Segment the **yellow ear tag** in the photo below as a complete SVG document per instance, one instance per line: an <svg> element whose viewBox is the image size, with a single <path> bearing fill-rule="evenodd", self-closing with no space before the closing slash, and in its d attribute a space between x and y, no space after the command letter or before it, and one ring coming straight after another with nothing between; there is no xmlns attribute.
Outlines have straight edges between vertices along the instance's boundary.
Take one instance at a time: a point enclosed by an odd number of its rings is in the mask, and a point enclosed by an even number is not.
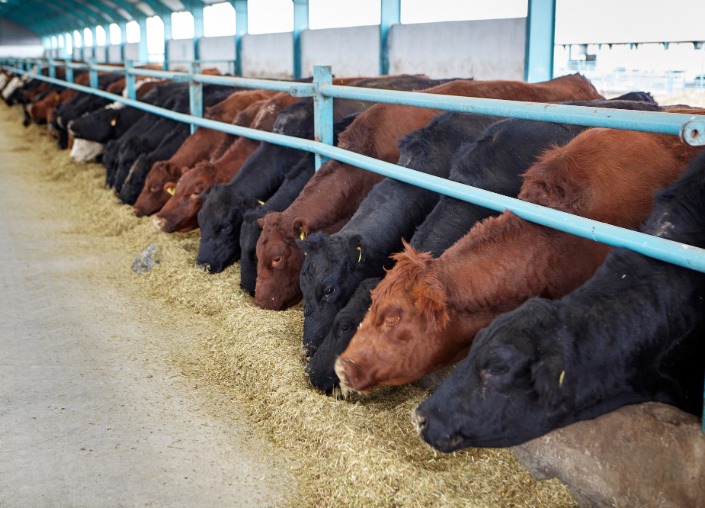
<svg viewBox="0 0 705 508"><path fill-rule="evenodd" d="M362 255L361 246L358 246L357 249L359 251L358 262L359 264L361 261Z"/></svg>
<svg viewBox="0 0 705 508"><path fill-rule="evenodd" d="M171 186L169 188L168 186L165 190L169 195L173 196L175 193L175 187Z"/></svg>
<svg viewBox="0 0 705 508"><path fill-rule="evenodd" d="M265 203L265 202L261 200L257 200L257 201L259 204L260 205L264 205Z"/></svg>
<svg viewBox="0 0 705 508"><path fill-rule="evenodd" d="M563 385L562 384L564 380L565 375L565 371L562 371L559 378L559 387Z"/></svg>
<svg viewBox="0 0 705 508"><path fill-rule="evenodd" d="M300 227L300 240L305 240L306 236L305 232L303 227Z"/></svg>

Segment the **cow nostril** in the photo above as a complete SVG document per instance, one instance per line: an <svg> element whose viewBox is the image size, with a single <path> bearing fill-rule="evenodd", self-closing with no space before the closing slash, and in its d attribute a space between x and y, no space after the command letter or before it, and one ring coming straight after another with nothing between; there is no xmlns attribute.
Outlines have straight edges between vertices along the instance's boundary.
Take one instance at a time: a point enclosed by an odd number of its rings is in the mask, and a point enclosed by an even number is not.
<svg viewBox="0 0 705 508"><path fill-rule="evenodd" d="M424 429L426 425L426 417L422 414L418 408L412 412L412 421L418 433L421 433Z"/></svg>

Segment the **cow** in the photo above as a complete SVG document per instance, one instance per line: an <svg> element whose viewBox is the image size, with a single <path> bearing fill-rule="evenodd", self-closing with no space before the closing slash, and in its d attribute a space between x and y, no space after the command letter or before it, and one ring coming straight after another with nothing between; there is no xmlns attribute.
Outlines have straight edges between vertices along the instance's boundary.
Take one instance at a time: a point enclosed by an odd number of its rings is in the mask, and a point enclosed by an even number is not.
<svg viewBox="0 0 705 508"><path fill-rule="evenodd" d="M467 447L503 447L517 445L577 421L595 418L625 405L653 401L669 404L696 415L701 415L705 349L705 274L616 247L588 281L559 300L534 297L513 310L501 315L478 333L468 354L432 396L418 406L413 417L417 429L425 441L438 450L448 452ZM705 152L695 158L678 181L658 194L654 209L641 229L644 233L703 249L705 244Z"/></svg>
<svg viewBox="0 0 705 508"><path fill-rule="evenodd" d="M402 238L410 238L418 224L422 222L439 199L438 193L391 178L386 178L372 189L351 218L340 231L329 236L321 232L311 233L301 244L305 254L300 276L300 283L304 304L304 324L303 347L306 355L310 356L324 339L338 311L345 305L359 283L365 278L382 276L385 269L390 269L389 254L400 249ZM424 127L405 136L399 142L399 165L444 178L448 176L453 156L463 143L471 143L483 134L485 128L500 119L496 116L449 112L440 114Z"/></svg>
<svg viewBox="0 0 705 508"><path fill-rule="evenodd" d="M213 138L213 145L199 142L198 129L193 137L188 140L169 160L156 162L148 173L142 190L134 205L133 209L135 216L143 216L152 215L160 211L173 194L176 183L186 171L201 161L209 158L213 155L222 157L229 146L228 142L233 143L236 137L219 134ZM273 116L296 100L285 93L278 93L267 99L265 103L254 101L247 104L242 104L242 109L233 117L233 121L236 125L247 126L254 120L255 111L266 110Z"/></svg>
<svg viewBox="0 0 705 508"><path fill-rule="evenodd" d="M451 162L450 179L509 196L517 196L521 186L521 175L542 151L551 146L563 145L586 128L576 125L534 121L509 118L491 125L476 142L463 145L456 152ZM410 244L419 250L431 252L436 257L465 233L477 222L497 213L486 208L451 198L442 199L412 236ZM334 372L334 361L346 348L354 332L364 316L362 312L343 338L339 337L329 344L331 333L324 340L321 346L327 353L320 355L316 350L309 363L309 376L313 385L326 392L331 392L332 384L337 386L338 379ZM608 107L627 109L657 110L658 106L650 97L629 94L609 101L574 102L573 105ZM352 314L348 311L345 320L352 323ZM638 103L623 98L645 100Z"/></svg>
<svg viewBox="0 0 705 508"><path fill-rule="evenodd" d="M466 355L475 333L500 314L516 307L532 296L559 298L589 279L607 255L609 246L525 221L509 211L475 225L469 232L438 258L406 246L405 251L395 254L396 265L374 291L372 304L360 327L336 365L343 392L366 392L378 385L397 385L412 382L431 372L456 363ZM545 152L526 172L519 199L631 229L638 228L652 207L654 191L673 182L699 149L682 144L676 136L593 128L582 132L566 145Z"/></svg>
<svg viewBox="0 0 705 508"><path fill-rule="evenodd" d="M372 187L381 180L380 176L352 166L331 160L307 185L294 203L283 212L267 214L262 220L263 230L257 249L258 265L257 288L255 294L255 304L265 309L282 310L296 303L302 298L299 280L304 255L296 242L297 238L319 230L329 233L338 231L350 218ZM433 119L441 111L394 104L378 104L360 114L353 123L341 136L340 147L390 162L397 162L399 154L396 142L403 136L422 127ZM533 101L586 100L604 99L583 76L576 74L533 85L516 81L489 81L457 80L427 89L425 93Z"/></svg>
<svg viewBox="0 0 705 508"><path fill-rule="evenodd" d="M217 193L209 195L199 216L199 226L201 230L201 242L197 261L214 274L217 268L223 269L240 258L240 251L238 241L244 213L256 205L257 201L267 201L282 183L287 172L300 162L303 156L299 150L270 143L262 143L259 149L250 157L236 177ZM313 120L313 100L308 98L301 100L281 113L272 132L307 139L314 139ZM365 87L404 90L418 90L444 83L448 80L433 80L423 76L403 75L349 81L343 84ZM373 106L370 102L342 99L334 99L334 126L351 115ZM218 252L223 252L223 259L218 258Z"/></svg>
<svg viewBox="0 0 705 508"><path fill-rule="evenodd" d="M311 356L306 366L306 372L313 387L327 394L337 394L339 390L339 381L334 368L335 362L341 352L346 349L358 326L364 317L371 303L371 292L381 280L380 276L363 280L357 287L345 306L338 312L327 335L320 345Z"/></svg>
<svg viewBox="0 0 705 508"><path fill-rule="evenodd" d="M156 228L164 232L186 232L198 228L198 213L202 206L204 198L215 184L223 184L231 180L238 172L246 160L252 155L259 145L259 141L245 137L240 137L232 143L218 159L211 161L201 161L192 169L185 172L178 181L174 189L174 194L154 217L153 222ZM251 128L264 131L271 131L277 118L279 109L271 106L270 101L266 101L260 107L258 113L252 120Z"/></svg>
<svg viewBox="0 0 705 508"><path fill-rule="evenodd" d="M286 208L298 195L314 173L314 157L312 153L306 153L299 163L290 171L286 175L281 185L268 201L255 205L244 213L239 237L240 257L240 287L254 297L257 271L256 245L261 233L261 229L258 220L270 211L280 211ZM231 246L226 254L218 254L215 258L219 262L232 263L232 254L237 250ZM221 249L228 248L228 243L222 241L215 245ZM221 267L214 267L213 271L222 271Z"/></svg>

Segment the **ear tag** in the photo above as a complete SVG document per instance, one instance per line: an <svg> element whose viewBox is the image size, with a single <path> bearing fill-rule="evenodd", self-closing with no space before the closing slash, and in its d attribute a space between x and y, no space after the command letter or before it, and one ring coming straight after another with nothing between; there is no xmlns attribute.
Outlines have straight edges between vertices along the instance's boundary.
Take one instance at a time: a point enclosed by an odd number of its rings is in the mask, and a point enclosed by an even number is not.
<svg viewBox="0 0 705 508"><path fill-rule="evenodd" d="M260 205L264 205L265 203L265 202L261 200L257 200L258 204Z"/></svg>
<svg viewBox="0 0 705 508"><path fill-rule="evenodd" d="M306 234L303 227L300 227L300 235L299 237L301 241L305 240L306 236Z"/></svg>
<svg viewBox="0 0 705 508"><path fill-rule="evenodd" d="M175 187L171 186L169 188L168 186L165 190L169 195L173 196L175 193Z"/></svg>
<svg viewBox="0 0 705 508"><path fill-rule="evenodd" d="M561 373L559 379L559 387L562 386L564 379L565 375L565 371L561 371Z"/></svg>
<svg viewBox="0 0 705 508"><path fill-rule="evenodd" d="M360 263L361 262L362 254L361 246L358 246L357 249L359 253L358 259L358 263Z"/></svg>
<svg viewBox="0 0 705 508"><path fill-rule="evenodd" d="M113 118L112 118L110 122L110 125L114 127L116 125L117 121L117 117Z"/></svg>

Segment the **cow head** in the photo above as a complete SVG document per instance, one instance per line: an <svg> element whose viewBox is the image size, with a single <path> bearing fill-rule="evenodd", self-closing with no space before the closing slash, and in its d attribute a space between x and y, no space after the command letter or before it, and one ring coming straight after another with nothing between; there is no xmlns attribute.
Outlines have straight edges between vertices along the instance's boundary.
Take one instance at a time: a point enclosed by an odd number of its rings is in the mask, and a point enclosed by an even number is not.
<svg viewBox="0 0 705 508"><path fill-rule="evenodd" d="M304 326L303 345L306 356L312 355L325 338L339 310L343 308L359 283L364 277L364 270L360 268L363 260L364 249L360 235L344 235L338 234L330 236L317 231L301 242L305 255L300 277L300 285L304 302Z"/></svg>
<svg viewBox="0 0 705 508"><path fill-rule="evenodd" d="M489 326L478 333L467 357L461 362L432 396L418 406L412 418L422 438L439 451L448 452L467 447L505 447L522 443L575 420L572 389L576 384L574 374L568 369L561 345L567 343L559 337L566 332L557 325L555 301L534 298L515 310L500 316Z"/></svg>
<svg viewBox="0 0 705 508"><path fill-rule="evenodd" d="M154 163L146 178L143 188L136 201L133 210L135 215L139 217L151 215L159 211L174 194L176 185L183 171L174 164L168 161L159 161Z"/></svg>
<svg viewBox="0 0 705 508"><path fill-rule="evenodd" d="M304 259L304 253L296 243L297 239L305 239L309 232L307 220L300 218L293 219L285 213L271 212L258 221L263 230L256 246L257 266L257 277L254 303L262 308L272 310L283 310L301 301L301 292L299 284L299 278Z"/></svg>
<svg viewBox="0 0 705 508"><path fill-rule="evenodd" d="M337 357L345 350L366 313L371 301L370 291L380 282L381 278L368 278L359 284L353 295L343 309L338 312L330 330L321 344L312 356L306 368L311 384L316 388L328 394L336 392L339 386L339 381L334 368Z"/></svg>
<svg viewBox="0 0 705 508"><path fill-rule="evenodd" d="M445 290L434 266L434 258L428 253L419 253L405 243L405 251L392 256L396 263L372 293L372 305L346 350L336 362L335 369L340 379L342 392L366 392L379 385L400 385L416 380L450 362L444 343L445 332L449 321ZM451 358L458 354L454 349Z"/></svg>
<svg viewBox="0 0 705 508"><path fill-rule="evenodd" d="M219 273L239 259L241 251L240 246L240 232L243 221L243 214L258 204L256 199L243 196L236 192L231 185L222 184L213 186L198 214L198 222L201 233L197 262L211 273Z"/></svg>
<svg viewBox="0 0 705 508"><path fill-rule="evenodd" d="M176 232L187 232L198 228L198 222L197 215L203 204L203 195L209 192L214 183L215 168L210 163L202 161L194 168L183 174L176 184L173 195L155 216L153 221L157 229L167 233Z"/></svg>

